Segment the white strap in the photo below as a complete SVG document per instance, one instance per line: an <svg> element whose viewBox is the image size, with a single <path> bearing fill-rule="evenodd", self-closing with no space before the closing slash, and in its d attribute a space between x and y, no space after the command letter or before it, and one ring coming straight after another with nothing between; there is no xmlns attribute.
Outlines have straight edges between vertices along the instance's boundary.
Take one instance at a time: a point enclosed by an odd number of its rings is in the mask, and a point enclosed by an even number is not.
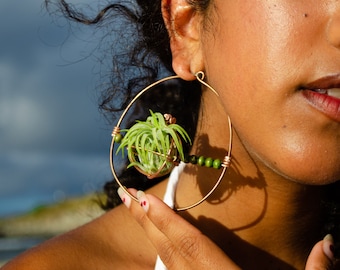
<svg viewBox="0 0 340 270"><path fill-rule="evenodd" d="M164 196L163 200L169 207L173 208L174 206L175 195L176 189L180 174L181 174L185 166L185 163L181 162L180 164L173 169L170 175L167 186ZM157 258L154 270L167 270L166 266L164 265L159 256L157 256Z"/></svg>

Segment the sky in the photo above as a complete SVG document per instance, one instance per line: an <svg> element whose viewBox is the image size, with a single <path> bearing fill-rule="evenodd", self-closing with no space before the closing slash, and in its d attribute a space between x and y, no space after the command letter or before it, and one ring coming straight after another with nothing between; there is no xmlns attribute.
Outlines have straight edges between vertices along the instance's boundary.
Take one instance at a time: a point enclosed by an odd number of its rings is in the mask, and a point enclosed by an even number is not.
<svg viewBox="0 0 340 270"><path fill-rule="evenodd" d="M0 217L24 212L37 206L61 200L67 197L100 190L104 182L111 179L108 158L111 128L98 109L98 90L94 90L100 79L98 72L100 65L97 56L92 53L96 45L95 36L92 31L77 27L69 28L69 24L61 17L53 17L42 8L42 0L0 0ZM78 2L85 3L90 0L78 0Z"/></svg>

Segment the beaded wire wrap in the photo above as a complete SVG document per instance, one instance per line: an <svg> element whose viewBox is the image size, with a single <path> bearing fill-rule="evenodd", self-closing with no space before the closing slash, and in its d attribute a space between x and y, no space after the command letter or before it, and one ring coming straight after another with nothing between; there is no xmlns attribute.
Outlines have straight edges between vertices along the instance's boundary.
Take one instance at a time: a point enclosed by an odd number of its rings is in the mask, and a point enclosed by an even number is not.
<svg viewBox="0 0 340 270"><path fill-rule="evenodd" d="M139 202L138 198L131 194L127 189L120 181L115 170L113 160L113 155L115 142L119 141L121 137L120 130L120 126L124 118L131 107L141 95L155 86L169 80L175 79L179 79L181 77L174 75L159 80L140 91L131 101L127 106L123 112L112 132L112 137L110 149L110 165L112 173L117 183L128 196L135 201ZM177 208L173 210L179 211L183 211L188 210L197 206L207 199L216 189L222 180L231 162L232 136L232 127L230 119L228 115L229 133L229 142L228 151L221 164L222 170L220 175L217 181L210 191L200 200L188 206ZM219 96L218 92L203 80L205 76L203 71L200 71L195 74L196 79L210 90L217 96Z"/></svg>

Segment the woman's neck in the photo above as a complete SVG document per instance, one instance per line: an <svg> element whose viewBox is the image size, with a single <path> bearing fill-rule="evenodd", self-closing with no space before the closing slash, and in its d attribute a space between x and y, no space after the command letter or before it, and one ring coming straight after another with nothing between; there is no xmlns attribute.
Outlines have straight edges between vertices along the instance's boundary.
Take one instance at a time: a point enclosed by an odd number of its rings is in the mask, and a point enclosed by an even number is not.
<svg viewBox="0 0 340 270"><path fill-rule="evenodd" d="M234 164L225 176L222 183L206 202L184 214L187 219L194 223L206 234L219 244L222 249L235 260L243 264L244 269L252 269L247 263L256 260L260 262L270 262L272 267L277 264L283 269L290 269L282 261L301 269L304 264L311 247L319 240L322 224L320 206L320 202L322 198L322 189L314 186L305 186L285 179L269 178L266 173L254 175L242 174L243 169ZM197 200L203 195L207 193L220 174L209 168L196 168L192 169L188 166L179 183L176 200L179 206L188 205ZM257 269L266 269L264 265ZM274 254L277 258L272 257Z"/></svg>
<svg viewBox="0 0 340 270"><path fill-rule="evenodd" d="M191 210L181 214L194 223L206 234L219 244L223 250L244 268L251 269L256 260L259 269L273 268L292 269L290 265L300 269L304 264L311 247L319 240L322 223L320 205L323 188L314 186L306 186L287 179L271 170L258 160L251 157L242 144L236 134L234 134L232 158L232 165L228 170L221 184L208 200L201 205ZM227 117L219 117L205 113L199 125L199 131L193 147L193 153L207 157L220 158L225 155L228 142L228 128ZM187 166L180 180L176 197L176 201L179 206L189 205L207 193L220 175L220 170L196 166ZM216 115L221 115L221 109L211 99ZM209 100L202 109L208 113ZM266 263L260 267L258 263Z"/></svg>

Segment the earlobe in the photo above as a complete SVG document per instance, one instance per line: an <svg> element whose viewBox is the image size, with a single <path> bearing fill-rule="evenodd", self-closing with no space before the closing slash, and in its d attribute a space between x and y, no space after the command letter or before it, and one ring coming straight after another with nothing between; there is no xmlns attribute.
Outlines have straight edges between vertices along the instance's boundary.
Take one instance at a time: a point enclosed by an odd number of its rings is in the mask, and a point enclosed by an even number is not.
<svg viewBox="0 0 340 270"><path fill-rule="evenodd" d="M170 45L172 53L173 63L172 63L175 73L185 80L194 80L195 78L194 73L203 69L203 63L200 48L200 29L201 15L195 10L193 6L188 3L187 0L162 0L162 12L165 24L169 33L170 41Z"/></svg>

